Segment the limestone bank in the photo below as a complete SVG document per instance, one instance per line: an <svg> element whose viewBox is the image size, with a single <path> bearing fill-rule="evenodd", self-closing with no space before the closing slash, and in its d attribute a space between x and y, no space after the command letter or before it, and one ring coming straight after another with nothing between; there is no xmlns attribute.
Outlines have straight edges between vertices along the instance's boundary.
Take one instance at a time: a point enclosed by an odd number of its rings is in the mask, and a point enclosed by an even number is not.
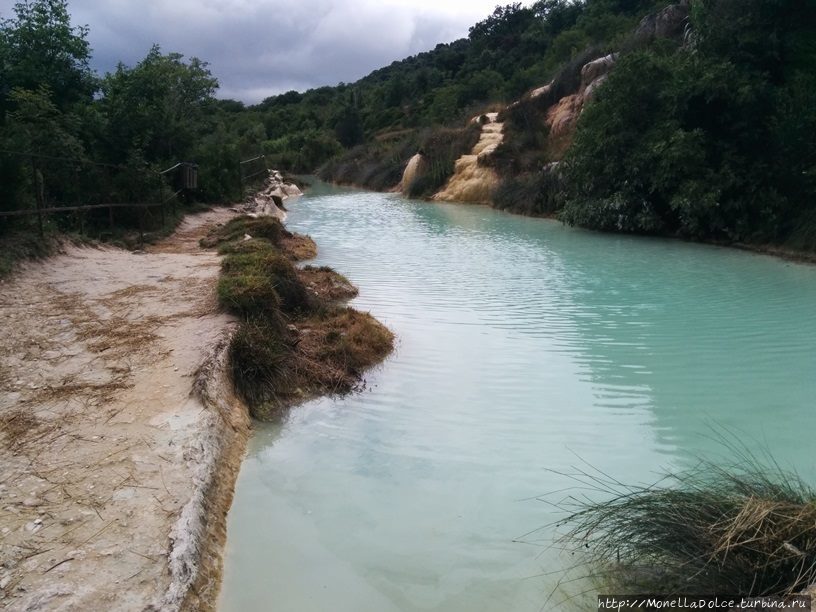
<svg viewBox="0 0 816 612"><path fill-rule="evenodd" d="M1 284L0 301L0 478L0 608L11 610L212 610L219 583L226 514L250 427L247 409L234 394L225 361L236 320L219 309L215 293L221 257L199 246L199 239L240 212L225 208L187 217L175 234L141 252L70 247L56 257L27 265ZM265 190L244 207L259 213L282 215L273 194L281 200L297 189L273 178Z"/></svg>

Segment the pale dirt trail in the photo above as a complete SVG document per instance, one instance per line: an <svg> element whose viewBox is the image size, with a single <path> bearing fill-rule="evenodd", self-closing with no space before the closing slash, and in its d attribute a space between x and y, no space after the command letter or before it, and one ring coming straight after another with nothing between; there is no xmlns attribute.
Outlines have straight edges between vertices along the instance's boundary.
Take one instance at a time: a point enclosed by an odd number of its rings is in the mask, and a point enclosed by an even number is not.
<svg viewBox="0 0 816 612"><path fill-rule="evenodd" d="M62 255L30 265L0 285L0 559L0 608L11 610L81 610L208 609L218 582L223 523L248 429L248 419L224 375L225 346L234 321L217 309L215 290L220 263L216 253L199 249L198 240L214 223L226 221L235 213L218 210L187 218L177 233L142 254L110 249L70 248Z"/></svg>

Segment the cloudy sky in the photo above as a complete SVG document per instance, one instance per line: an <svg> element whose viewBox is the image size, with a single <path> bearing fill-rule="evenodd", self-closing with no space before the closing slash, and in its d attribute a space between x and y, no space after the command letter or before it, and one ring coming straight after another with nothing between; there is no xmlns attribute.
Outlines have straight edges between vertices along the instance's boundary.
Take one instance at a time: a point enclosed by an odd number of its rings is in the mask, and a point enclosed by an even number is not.
<svg viewBox="0 0 816 612"><path fill-rule="evenodd" d="M164 52L174 51L208 61L221 86L219 97L235 98L251 103L280 92L354 81L378 67L467 35L469 26L490 14L499 0L68 0L73 24L90 26L89 40L94 51L93 67L101 74L114 68L119 60L129 65L139 62L153 43L158 43ZM0 0L0 16L11 17L14 0Z"/></svg>

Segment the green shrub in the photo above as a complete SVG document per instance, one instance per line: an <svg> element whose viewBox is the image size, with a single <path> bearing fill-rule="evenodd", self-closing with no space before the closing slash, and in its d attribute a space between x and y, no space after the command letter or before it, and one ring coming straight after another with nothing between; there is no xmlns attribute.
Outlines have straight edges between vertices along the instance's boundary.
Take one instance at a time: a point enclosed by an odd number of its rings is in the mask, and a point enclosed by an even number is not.
<svg viewBox="0 0 816 612"><path fill-rule="evenodd" d="M557 170L535 172L504 178L495 190L493 196L494 206L499 209L522 214L537 216L554 214L562 205L563 185Z"/></svg>

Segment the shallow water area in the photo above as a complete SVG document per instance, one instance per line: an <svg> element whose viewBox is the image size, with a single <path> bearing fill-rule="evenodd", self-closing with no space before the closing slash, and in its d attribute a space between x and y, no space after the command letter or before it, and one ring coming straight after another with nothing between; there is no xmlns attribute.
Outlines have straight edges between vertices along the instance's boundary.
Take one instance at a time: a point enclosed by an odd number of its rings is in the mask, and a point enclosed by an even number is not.
<svg viewBox="0 0 816 612"><path fill-rule="evenodd" d="M552 523L560 516L552 504L585 492L571 475L579 470L637 483L656 481L664 468L691 465L701 456L730 457L715 433L724 431L755 448L769 448L779 462L816 482L816 461L809 443L816 421L812 398L816 397L816 268L745 252L667 240L605 235L567 228L556 222L502 214L487 207L410 201L394 195L316 186L289 206L288 228L313 236L321 252L315 264L333 266L361 289L352 306L370 312L397 333L397 349L382 367L368 373L366 391L343 398L324 398L294 409L282 424L257 426L230 511L224 580L219 611L519 611L595 609L594 586L582 579L574 555L560 551Z"/></svg>

